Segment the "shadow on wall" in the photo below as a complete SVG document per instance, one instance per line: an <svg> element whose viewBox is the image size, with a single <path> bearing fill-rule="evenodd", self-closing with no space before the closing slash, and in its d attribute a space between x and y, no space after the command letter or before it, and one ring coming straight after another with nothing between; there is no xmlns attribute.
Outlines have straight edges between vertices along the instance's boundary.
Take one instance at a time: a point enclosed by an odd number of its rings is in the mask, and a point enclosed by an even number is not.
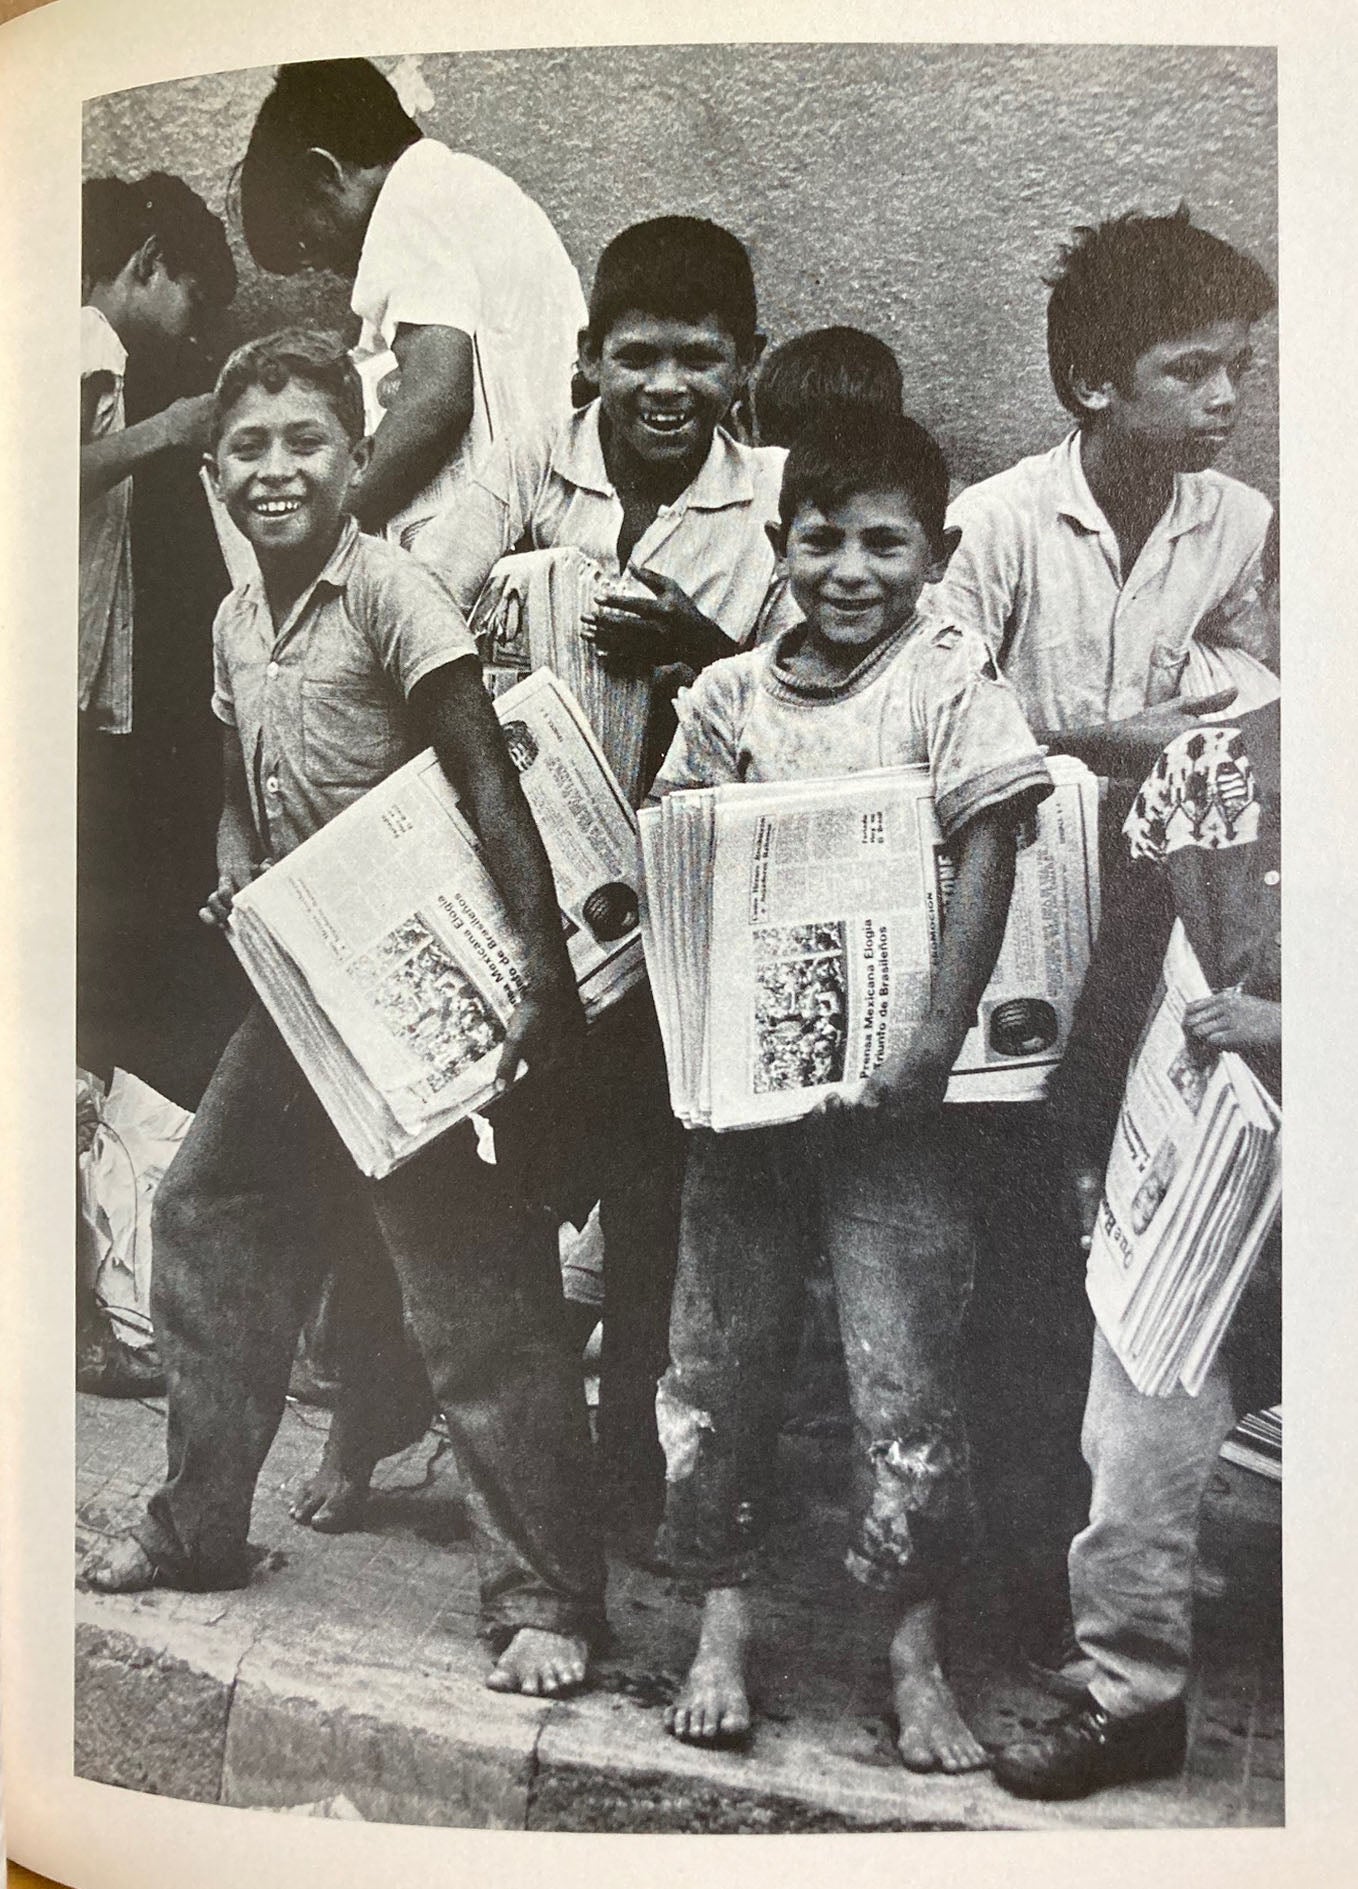
<svg viewBox="0 0 1358 1889"><path fill-rule="evenodd" d="M709 214L738 232L754 253L764 326L775 341L806 327L846 320L880 333L901 357L907 406L942 438L959 483L969 483L1060 437L1066 422L1048 384L1043 347L1044 274L1069 227L1135 206L1161 213L1185 198L1205 225L1276 269L1276 60L1268 48L1018 46L793 45L613 48L431 55L399 62L434 103L415 112L426 131L504 168L549 212L587 284L600 247L623 224L667 211ZM218 209L273 73L264 68L160 84L95 100L85 108L85 174L134 175L154 167L174 169ZM297 320L349 328L346 296L333 281L261 277L242 254L242 287L232 319L238 337ZM1265 324L1255 384L1224 468L1274 496L1277 486L1275 330Z"/></svg>

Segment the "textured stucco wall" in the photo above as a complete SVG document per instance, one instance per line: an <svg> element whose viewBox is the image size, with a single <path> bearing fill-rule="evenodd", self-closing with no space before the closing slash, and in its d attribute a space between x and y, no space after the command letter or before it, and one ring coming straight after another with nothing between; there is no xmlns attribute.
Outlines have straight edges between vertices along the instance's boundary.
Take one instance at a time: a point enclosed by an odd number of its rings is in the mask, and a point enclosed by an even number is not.
<svg viewBox="0 0 1358 1889"><path fill-rule="evenodd" d="M549 212L587 283L600 245L625 223L670 210L709 214L738 232L754 253L763 323L773 340L827 321L851 321L882 334L901 356L909 407L937 431L961 480L975 479L1059 438L1065 422L1045 376L1042 275L1069 226L1136 205L1159 212L1186 198L1205 225L1276 267L1276 139L1273 53L1265 49L1142 47L924 47L868 45L649 48L427 55L418 65L435 102L419 114L423 128L508 170ZM91 102L86 111L86 174L176 169L217 209L272 74L263 68L152 87ZM1277 481L1275 344L1272 322L1261 336L1253 395L1225 466L1273 495ZM244 258L235 326L250 334L287 319L342 319L346 304L330 284L261 277Z"/></svg>

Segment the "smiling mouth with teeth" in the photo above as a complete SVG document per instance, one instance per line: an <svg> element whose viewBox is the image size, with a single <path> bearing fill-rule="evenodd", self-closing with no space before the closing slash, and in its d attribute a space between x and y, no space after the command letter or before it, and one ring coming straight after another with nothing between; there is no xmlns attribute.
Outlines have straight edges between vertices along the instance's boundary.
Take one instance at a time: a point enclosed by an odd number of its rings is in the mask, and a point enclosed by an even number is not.
<svg viewBox="0 0 1358 1889"><path fill-rule="evenodd" d="M644 424L654 430L666 432L677 432L687 425L691 416L685 413L661 413L644 411L641 416Z"/></svg>
<svg viewBox="0 0 1358 1889"><path fill-rule="evenodd" d="M299 509L302 503L301 498L291 498L287 499L258 499L253 501L251 509L257 514L279 517L290 515Z"/></svg>

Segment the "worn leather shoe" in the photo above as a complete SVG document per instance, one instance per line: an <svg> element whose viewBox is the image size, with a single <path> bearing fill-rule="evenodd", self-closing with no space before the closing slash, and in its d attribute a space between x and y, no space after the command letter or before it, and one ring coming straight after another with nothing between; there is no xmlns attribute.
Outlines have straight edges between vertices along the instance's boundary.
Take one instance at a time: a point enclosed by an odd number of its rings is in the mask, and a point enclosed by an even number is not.
<svg viewBox="0 0 1358 1889"><path fill-rule="evenodd" d="M1078 1708L1038 1736L1003 1748L993 1759L993 1776L1007 1791L1022 1797L1051 1800L1067 1800L1082 1797L1111 1785L1172 1775L1183 1767L1186 1748L1186 1713L1181 1699L1127 1717L1113 1718L1087 1693Z"/></svg>

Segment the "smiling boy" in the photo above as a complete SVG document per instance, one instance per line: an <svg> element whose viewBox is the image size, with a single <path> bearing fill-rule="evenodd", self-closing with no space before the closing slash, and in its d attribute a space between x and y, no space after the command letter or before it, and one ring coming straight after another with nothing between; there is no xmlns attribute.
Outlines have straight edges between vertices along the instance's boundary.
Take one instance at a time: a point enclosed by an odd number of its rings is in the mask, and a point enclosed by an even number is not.
<svg viewBox="0 0 1358 1889"><path fill-rule="evenodd" d="M761 351L752 263L739 238L708 220L672 215L633 225L606 244L595 273L579 359L599 397L558 427L501 440L415 546L469 615L496 559L515 549L576 546L594 560L608 579L591 629L602 657L662 676L681 663L692 671L765 637L795 616L765 530L776 518L784 452L739 445L722 426ZM590 1057L589 1092L597 1112L592 1137L607 1255L599 1433L612 1515L628 1515L647 1538L658 1516L662 1466L654 1419L654 1383L664 1368L682 1147L668 1104L663 1054L649 994L641 991L610 1018ZM654 690L650 721L652 771L674 728L668 690Z"/></svg>
<svg viewBox="0 0 1358 1889"><path fill-rule="evenodd" d="M680 729L655 784L657 794L726 782L827 778L884 767L926 763L955 869L932 1000L919 1032L880 1066L851 1103L817 1119L731 1134L690 1134L668 1368L656 1404L669 1459L665 1541L674 1569L706 1590L698 1649L667 1726L681 1740L708 1743L743 1738L751 1724L744 1670L752 1623L748 1587L767 1510L781 1406L783 1345L818 1243L834 1273L854 1420L858 1531L846 1563L857 1581L892 1604L891 1655L901 1759L911 1769L971 1770L986 1761L955 1703L940 1666L940 1600L968 1543L967 1446L956 1403L955 1358L973 1261L970 1211L953 1120L941 1106L950 1071L999 952L1013 886L1015 825L1050 791L1050 778L1013 695L972 632L919 619L920 594L943 575L958 535L944 527L948 469L930 435L903 415L858 413L851 428L831 423L801 435L786 461L775 540L803 619L766 646L710 666L678 701Z"/></svg>
<svg viewBox="0 0 1358 1889"><path fill-rule="evenodd" d="M463 1473L478 1554L484 1627L500 1657L487 1683L497 1690L555 1693L583 1679L589 1640L601 1624L603 1569L596 1537L583 1389L565 1337L553 1226L477 1156L470 1127L458 1127L383 1181L361 1184L331 1124L258 1003L229 1044L155 1202L152 1312L169 1380L169 1475L139 1528L89 1565L90 1583L105 1590L236 1587L249 1578L248 1526L256 1480L281 1417L294 1348L327 1252L320 1228L372 1215L401 1287ZM215 711L223 725L225 785L216 885L202 916L226 925L235 893L430 741L457 791L528 953L528 991L510 1023L498 1072L506 1082L529 1060L539 1082L571 1055L582 1024L549 865L481 680L472 637L440 585L397 547L362 535L343 509L350 476L366 457L358 376L334 337L289 330L237 350L218 380L212 478L230 516L254 548L262 577L226 598L215 625Z"/></svg>

